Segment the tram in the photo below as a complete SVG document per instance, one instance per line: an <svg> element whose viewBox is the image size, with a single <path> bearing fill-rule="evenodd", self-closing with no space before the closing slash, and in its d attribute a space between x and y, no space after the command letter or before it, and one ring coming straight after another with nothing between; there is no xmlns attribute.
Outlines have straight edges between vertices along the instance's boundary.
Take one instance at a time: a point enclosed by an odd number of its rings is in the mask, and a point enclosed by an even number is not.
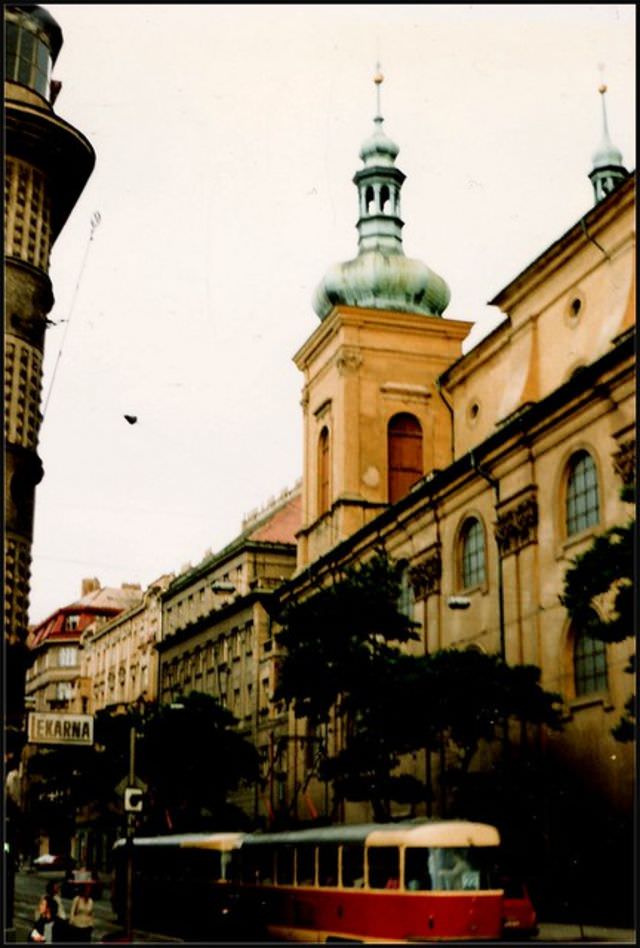
<svg viewBox="0 0 640 948"><path fill-rule="evenodd" d="M189 940L215 940L228 937L235 892L231 877L232 856L239 850L243 837L242 833L196 833L148 837L134 837L133 842L133 885L132 902L134 927L151 932L173 935ZM127 878L128 854L127 839L118 839L113 848L112 908L121 924L125 921L127 897Z"/></svg>
<svg viewBox="0 0 640 948"><path fill-rule="evenodd" d="M287 832L247 834L232 859L238 862L238 884L243 914L257 920L271 939L282 941L398 943L450 940L499 940L502 934L503 890L497 885L499 834L494 826L468 821L413 821L387 824L347 825Z"/></svg>

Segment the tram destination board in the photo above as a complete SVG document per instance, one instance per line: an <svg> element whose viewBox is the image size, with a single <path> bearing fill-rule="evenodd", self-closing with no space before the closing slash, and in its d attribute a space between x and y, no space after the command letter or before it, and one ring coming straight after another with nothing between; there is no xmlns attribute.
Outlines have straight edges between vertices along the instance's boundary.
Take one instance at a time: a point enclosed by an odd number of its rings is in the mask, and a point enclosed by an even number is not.
<svg viewBox="0 0 640 948"><path fill-rule="evenodd" d="M68 714L49 712L30 712L28 720L28 743L67 745L76 745L89 746L93 744L93 716L84 714Z"/></svg>

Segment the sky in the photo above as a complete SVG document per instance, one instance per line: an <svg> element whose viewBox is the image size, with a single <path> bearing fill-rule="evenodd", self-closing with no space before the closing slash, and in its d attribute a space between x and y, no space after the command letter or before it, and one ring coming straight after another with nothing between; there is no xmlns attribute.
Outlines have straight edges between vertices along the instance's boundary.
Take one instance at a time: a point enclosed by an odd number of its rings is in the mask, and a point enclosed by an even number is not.
<svg viewBox="0 0 640 948"><path fill-rule="evenodd" d="M635 168L635 5L550 4L406 5L46 4L63 31L64 43L52 76L63 83L54 110L86 135L97 153L96 168L53 249L50 273L56 299L46 340L40 448L46 474L36 493L30 620L35 623L79 597L82 577L97 577L105 587L138 582L143 588L165 572L177 572L225 546L240 532L243 517L294 485L302 474L302 378L291 358L319 324L310 299L329 265L356 256L357 192L352 182L361 143L373 130L376 62L384 75L381 97L385 132L401 147L396 163L406 175L402 198L404 253L422 260L447 280L452 294L445 316L471 321L466 350L504 318L488 301L593 206L590 157L601 139L600 82L606 81L609 129L628 169Z"/></svg>

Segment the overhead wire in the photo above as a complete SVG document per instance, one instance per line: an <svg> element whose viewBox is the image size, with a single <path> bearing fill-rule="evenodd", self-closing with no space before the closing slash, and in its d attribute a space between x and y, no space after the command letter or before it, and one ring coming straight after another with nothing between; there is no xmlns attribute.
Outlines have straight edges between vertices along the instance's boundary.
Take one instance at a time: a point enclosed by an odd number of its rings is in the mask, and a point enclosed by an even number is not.
<svg viewBox="0 0 640 948"><path fill-rule="evenodd" d="M87 243L83 259L68 312L64 331L59 350L55 362L49 387L43 408L41 425L43 423L46 416L48 406L51 396L58 368L66 340L79 289L86 266L90 248L94 238L95 231L99 225L101 220L101 214L96 210L91 217L90 226L90 234Z"/></svg>

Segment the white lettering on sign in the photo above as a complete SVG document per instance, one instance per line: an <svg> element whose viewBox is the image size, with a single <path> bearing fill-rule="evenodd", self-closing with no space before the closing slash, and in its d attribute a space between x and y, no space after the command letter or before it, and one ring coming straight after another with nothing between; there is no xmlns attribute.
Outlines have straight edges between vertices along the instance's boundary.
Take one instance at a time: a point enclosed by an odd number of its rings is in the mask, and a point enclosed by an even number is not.
<svg viewBox="0 0 640 948"><path fill-rule="evenodd" d="M28 726L28 739L30 743L70 744L83 745L93 745L93 717L89 715L72 715L57 713L50 713L30 712Z"/></svg>

